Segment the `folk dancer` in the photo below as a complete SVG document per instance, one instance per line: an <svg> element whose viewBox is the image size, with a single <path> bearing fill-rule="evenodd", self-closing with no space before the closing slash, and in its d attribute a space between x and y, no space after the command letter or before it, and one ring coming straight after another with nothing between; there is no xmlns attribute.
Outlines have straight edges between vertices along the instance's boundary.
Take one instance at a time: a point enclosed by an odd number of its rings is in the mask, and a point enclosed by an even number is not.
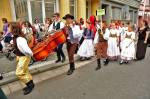
<svg viewBox="0 0 150 99"><path fill-rule="evenodd" d="M17 61L16 74L19 80L25 84L27 85L25 86L27 87L23 88L24 95L27 95L28 94L33 90L34 86L33 79L29 71L29 67L28 66L30 62L31 56L33 56L33 54L27 43L27 41L24 36L24 35L21 30L20 26L17 23L13 22L15 23L11 23L11 27L12 31L14 37L13 38L14 49L15 49L14 53L15 53L17 57Z"/></svg>
<svg viewBox="0 0 150 99"><path fill-rule="evenodd" d="M109 59L110 60L117 60L118 59L120 55L119 42L119 30L116 29L115 24L116 23L112 23L111 25L111 29L109 31L110 35L109 33L108 44L107 54Z"/></svg>
<svg viewBox="0 0 150 99"><path fill-rule="evenodd" d="M121 59L120 64L126 63L126 64L130 61L134 59L135 55L135 44L134 40L135 42L135 37L134 26L133 25L129 25L128 27L128 31L126 32L125 33L124 40L123 38L122 44Z"/></svg>
<svg viewBox="0 0 150 99"><path fill-rule="evenodd" d="M92 30L90 28L91 24L88 20L86 23L86 28L84 30L82 38L83 36L84 38L83 43L81 45L77 53L80 57L80 59L81 61L90 59L93 55L94 57L94 43L93 45L94 34Z"/></svg>
<svg viewBox="0 0 150 99"><path fill-rule="evenodd" d="M75 70L74 57L75 52L79 42L80 34L81 36L81 31L79 26L74 24L73 23L74 16L70 15L71 14L67 14L62 18L66 20L66 24L67 34L67 49L70 66L70 69L68 70L67 75L71 75L74 71Z"/></svg>
<svg viewBox="0 0 150 99"><path fill-rule="evenodd" d="M107 27L106 23L103 22L102 25L102 29L101 31L100 27L96 33L94 40L95 47L96 53L95 53L97 57L97 65L96 70L102 69L101 68L101 59L104 58L105 59L104 64L105 65L107 65L109 61L108 62L107 51L108 45L107 41L109 37L109 31Z"/></svg>

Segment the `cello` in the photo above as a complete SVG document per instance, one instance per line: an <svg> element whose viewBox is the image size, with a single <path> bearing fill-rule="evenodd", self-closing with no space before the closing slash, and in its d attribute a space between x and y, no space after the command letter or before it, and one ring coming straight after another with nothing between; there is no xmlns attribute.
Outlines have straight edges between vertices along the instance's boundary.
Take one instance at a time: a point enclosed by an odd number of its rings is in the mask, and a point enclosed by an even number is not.
<svg viewBox="0 0 150 99"><path fill-rule="evenodd" d="M33 58L34 56L35 61L40 61L48 57L50 53L51 54L53 51L54 53L54 50L58 45L63 43L66 42L65 30L64 28L59 30L58 30L53 33L53 35L50 35L50 33L46 36L45 36L43 40L35 45L32 49L33 53Z"/></svg>

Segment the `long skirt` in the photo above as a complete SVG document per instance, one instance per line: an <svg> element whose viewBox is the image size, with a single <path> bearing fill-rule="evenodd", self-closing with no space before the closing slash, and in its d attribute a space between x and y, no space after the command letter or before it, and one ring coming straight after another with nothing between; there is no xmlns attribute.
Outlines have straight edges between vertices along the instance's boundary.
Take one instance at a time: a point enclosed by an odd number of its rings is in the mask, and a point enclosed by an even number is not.
<svg viewBox="0 0 150 99"><path fill-rule="evenodd" d="M84 40L79 49L77 53L79 56L84 57L89 57L94 56L94 47L93 40L91 39L84 39Z"/></svg>
<svg viewBox="0 0 150 99"><path fill-rule="evenodd" d="M122 46L121 57L122 60L133 60L135 56L135 43L130 40L132 39L126 39L122 42Z"/></svg>
<svg viewBox="0 0 150 99"><path fill-rule="evenodd" d="M108 45L107 54L109 59L112 60L117 60L119 58L120 54L120 50L117 42L117 38L114 38L110 37L108 41Z"/></svg>
<svg viewBox="0 0 150 99"><path fill-rule="evenodd" d="M137 47L136 58L137 60L141 60L145 58L146 51L147 47L147 45L146 43L145 45L143 40L138 40Z"/></svg>
<svg viewBox="0 0 150 99"><path fill-rule="evenodd" d="M32 77L29 71L29 67L28 66L30 62L31 57L29 56L17 56L17 63L16 74L19 80L26 84L27 83L32 80Z"/></svg>
<svg viewBox="0 0 150 99"><path fill-rule="evenodd" d="M100 42L96 44L96 54L97 58L107 58L107 51L108 43L106 42Z"/></svg>

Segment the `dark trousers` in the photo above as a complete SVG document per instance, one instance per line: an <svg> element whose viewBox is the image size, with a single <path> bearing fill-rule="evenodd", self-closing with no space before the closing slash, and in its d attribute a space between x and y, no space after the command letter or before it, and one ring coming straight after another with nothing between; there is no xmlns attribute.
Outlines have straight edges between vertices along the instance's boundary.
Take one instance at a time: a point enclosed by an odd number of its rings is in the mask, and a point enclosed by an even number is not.
<svg viewBox="0 0 150 99"><path fill-rule="evenodd" d="M145 58L146 51L147 47L147 44L144 44L144 40L138 40L137 47L136 58L139 60L141 60Z"/></svg>
<svg viewBox="0 0 150 99"><path fill-rule="evenodd" d="M0 51L2 51L3 47L0 41Z"/></svg>
<svg viewBox="0 0 150 99"><path fill-rule="evenodd" d="M56 49L57 56L58 60L62 60L60 59L65 58L65 55L62 48L63 48L63 44L62 44L58 45L58 47Z"/></svg>
<svg viewBox="0 0 150 99"><path fill-rule="evenodd" d="M74 60L74 55L76 51L78 44L74 43L73 44L69 42L67 42L67 49L69 61L70 65L70 69L75 69Z"/></svg>

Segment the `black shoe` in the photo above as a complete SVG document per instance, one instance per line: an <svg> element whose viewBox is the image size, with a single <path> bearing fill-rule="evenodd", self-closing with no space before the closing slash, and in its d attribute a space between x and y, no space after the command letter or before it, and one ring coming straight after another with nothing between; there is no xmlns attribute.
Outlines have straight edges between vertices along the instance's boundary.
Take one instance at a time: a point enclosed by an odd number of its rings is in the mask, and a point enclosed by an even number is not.
<svg viewBox="0 0 150 99"><path fill-rule="evenodd" d="M86 60L85 57L81 57L80 60L81 61L85 61Z"/></svg>
<svg viewBox="0 0 150 99"><path fill-rule="evenodd" d="M85 60L90 60L92 58L90 57L85 57Z"/></svg>
<svg viewBox="0 0 150 99"><path fill-rule="evenodd" d="M96 70L96 71L101 69L101 63L100 59L97 59L97 66L95 70Z"/></svg>
<svg viewBox="0 0 150 99"><path fill-rule="evenodd" d="M121 65L125 62L122 60L118 63Z"/></svg>
<svg viewBox="0 0 150 99"><path fill-rule="evenodd" d="M34 88L34 84L32 79L31 81L29 81L26 85L28 86L23 89L24 95L26 95L30 93L31 93Z"/></svg>
<svg viewBox="0 0 150 99"><path fill-rule="evenodd" d="M65 57L63 58L62 58L61 62L64 63L66 59Z"/></svg>
<svg viewBox="0 0 150 99"><path fill-rule="evenodd" d="M0 72L0 80L4 79L3 78L2 74Z"/></svg>
<svg viewBox="0 0 150 99"><path fill-rule="evenodd" d="M104 65L107 66L109 63L109 59L107 59L104 61Z"/></svg>
<svg viewBox="0 0 150 99"><path fill-rule="evenodd" d="M61 61L60 59L59 59L54 62L57 63Z"/></svg>
<svg viewBox="0 0 150 99"><path fill-rule="evenodd" d="M101 69L101 67L97 66L95 70L97 71Z"/></svg>
<svg viewBox="0 0 150 99"><path fill-rule="evenodd" d="M125 64L128 64L130 62L126 61L125 60Z"/></svg>
<svg viewBox="0 0 150 99"><path fill-rule="evenodd" d="M67 75L69 75L73 74L74 70L73 69L69 69L71 70L68 70Z"/></svg>
<svg viewBox="0 0 150 99"><path fill-rule="evenodd" d="M28 88L30 87L25 87L23 90L24 95L29 95L27 94L31 93L32 89Z"/></svg>

